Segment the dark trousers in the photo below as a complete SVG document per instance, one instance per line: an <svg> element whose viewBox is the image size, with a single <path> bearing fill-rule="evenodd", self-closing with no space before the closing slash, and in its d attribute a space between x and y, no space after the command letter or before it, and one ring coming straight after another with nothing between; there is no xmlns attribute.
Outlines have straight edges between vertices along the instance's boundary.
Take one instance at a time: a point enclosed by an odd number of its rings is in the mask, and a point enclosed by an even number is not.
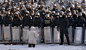
<svg viewBox="0 0 86 50"><path fill-rule="evenodd" d="M60 28L60 34L61 44L63 44L64 37L64 33L65 34L67 41L68 44L70 44L69 41L68 32L66 28Z"/></svg>
<svg viewBox="0 0 86 50"><path fill-rule="evenodd" d="M29 44L29 47L35 47L35 44Z"/></svg>

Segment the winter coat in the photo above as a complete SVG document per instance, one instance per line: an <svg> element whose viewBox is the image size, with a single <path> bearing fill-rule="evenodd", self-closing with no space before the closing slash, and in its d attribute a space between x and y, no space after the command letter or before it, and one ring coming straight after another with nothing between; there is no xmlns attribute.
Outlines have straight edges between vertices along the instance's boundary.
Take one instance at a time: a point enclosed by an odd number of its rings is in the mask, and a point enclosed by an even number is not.
<svg viewBox="0 0 86 50"><path fill-rule="evenodd" d="M35 28L33 27L31 27L31 31L29 31L28 36L29 40L28 43L31 44L37 44L37 39L38 35Z"/></svg>

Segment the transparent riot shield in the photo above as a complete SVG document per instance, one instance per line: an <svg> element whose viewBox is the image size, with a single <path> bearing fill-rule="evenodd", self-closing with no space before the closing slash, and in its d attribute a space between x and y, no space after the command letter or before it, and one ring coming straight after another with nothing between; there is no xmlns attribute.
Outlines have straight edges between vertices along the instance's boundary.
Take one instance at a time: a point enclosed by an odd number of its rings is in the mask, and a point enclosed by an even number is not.
<svg viewBox="0 0 86 50"><path fill-rule="evenodd" d="M60 28L58 32L57 27L58 26L55 26L54 31L54 43L60 43Z"/></svg>
<svg viewBox="0 0 86 50"><path fill-rule="evenodd" d="M44 27L44 35L45 43L52 43L53 42L52 35L52 27L51 29L49 25L48 27Z"/></svg>
<svg viewBox="0 0 86 50"><path fill-rule="evenodd" d="M12 42L20 42L20 26L16 27L15 25L13 28L12 26Z"/></svg>
<svg viewBox="0 0 86 50"><path fill-rule="evenodd" d="M2 36L1 37L2 32L1 28L2 28L0 24L0 40L2 40L1 38Z"/></svg>
<svg viewBox="0 0 86 50"><path fill-rule="evenodd" d="M26 25L23 29L23 42L28 42L28 37L29 27L27 26Z"/></svg>
<svg viewBox="0 0 86 50"><path fill-rule="evenodd" d="M7 26L3 25L3 29L4 35L4 40L9 41L7 40L11 40L11 25L10 24Z"/></svg>
<svg viewBox="0 0 86 50"><path fill-rule="evenodd" d="M77 44L82 44L83 42L83 28L81 27L76 27L74 37L74 43Z"/></svg>
<svg viewBox="0 0 86 50"><path fill-rule="evenodd" d="M41 43L41 28L35 27L36 28L36 32L40 35L37 37L37 43Z"/></svg>
<svg viewBox="0 0 86 50"><path fill-rule="evenodd" d="M73 29L71 25L68 29L68 34L70 43L74 42L73 41ZM64 37L64 43L67 43L67 40L65 34Z"/></svg>
<svg viewBox="0 0 86 50"><path fill-rule="evenodd" d="M84 44L86 44L86 30L85 28L85 33L84 40Z"/></svg>
<svg viewBox="0 0 86 50"><path fill-rule="evenodd" d="M71 25L68 29L69 40L71 44L73 41L73 29Z"/></svg>

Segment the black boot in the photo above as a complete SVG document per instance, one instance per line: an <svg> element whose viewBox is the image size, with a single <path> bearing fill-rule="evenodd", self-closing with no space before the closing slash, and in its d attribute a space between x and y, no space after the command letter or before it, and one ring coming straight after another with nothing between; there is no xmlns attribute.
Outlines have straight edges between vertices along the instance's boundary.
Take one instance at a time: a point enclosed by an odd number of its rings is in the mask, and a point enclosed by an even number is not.
<svg viewBox="0 0 86 50"><path fill-rule="evenodd" d="M35 48L35 44L33 44L33 48Z"/></svg>
<svg viewBox="0 0 86 50"><path fill-rule="evenodd" d="M58 44L61 45L63 45L63 43Z"/></svg>
<svg viewBox="0 0 86 50"><path fill-rule="evenodd" d="M31 44L29 44L28 47L31 47Z"/></svg>

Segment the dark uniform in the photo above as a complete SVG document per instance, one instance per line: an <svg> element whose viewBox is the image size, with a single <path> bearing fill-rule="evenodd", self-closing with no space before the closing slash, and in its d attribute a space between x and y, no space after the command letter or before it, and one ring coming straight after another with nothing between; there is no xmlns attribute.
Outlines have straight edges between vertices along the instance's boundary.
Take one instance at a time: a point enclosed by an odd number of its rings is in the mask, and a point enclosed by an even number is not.
<svg viewBox="0 0 86 50"><path fill-rule="evenodd" d="M19 17L18 16L18 12L16 15L15 13L12 24L13 28L14 26L18 26L17 27L21 25L21 21Z"/></svg>
<svg viewBox="0 0 86 50"><path fill-rule="evenodd" d="M1 14L0 17L0 25L2 25L3 20Z"/></svg>
<svg viewBox="0 0 86 50"><path fill-rule="evenodd" d="M33 20L33 26L38 27L40 28L42 24L42 19L39 14L35 15L39 17L35 17Z"/></svg>
<svg viewBox="0 0 86 50"><path fill-rule="evenodd" d="M63 39L64 35L65 34L68 44L69 45L70 45L69 41L68 32L68 21L65 17L64 19L65 15L61 15L63 16L60 16L58 24L58 28L60 28L60 35L61 41L60 45L64 44L63 43Z"/></svg>
<svg viewBox="0 0 86 50"><path fill-rule="evenodd" d="M79 27L83 27L84 21L85 20L80 17L82 17L81 13L78 14L80 14L76 20L76 24L75 22L76 25L74 26Z"/></svg>
<svg viewBox="0 0 86 50"><path fill-rule="evenodd" d="M6 27L7 26L12 23L12 18L10 17L10 13L8 11L8 13L3 19L3 23Z"/></svg>
<svg viewBox="0 0 86 50"><path fill-rule="evenodd" d="M52 27L52 19L51 21L50 17L45 17L43 21L43 27L49 26ZM47 13L47 15L48 15L48 14Z"/></svg>
<svg viewBox="0 0 86 50"><path fill-rule="evenodd" d="M28 15L30 14L26 13L27 14L23 17L22 24L23 28L25 26L29 26L29 29L31 27L32 23L32 17Z"/></svg>

